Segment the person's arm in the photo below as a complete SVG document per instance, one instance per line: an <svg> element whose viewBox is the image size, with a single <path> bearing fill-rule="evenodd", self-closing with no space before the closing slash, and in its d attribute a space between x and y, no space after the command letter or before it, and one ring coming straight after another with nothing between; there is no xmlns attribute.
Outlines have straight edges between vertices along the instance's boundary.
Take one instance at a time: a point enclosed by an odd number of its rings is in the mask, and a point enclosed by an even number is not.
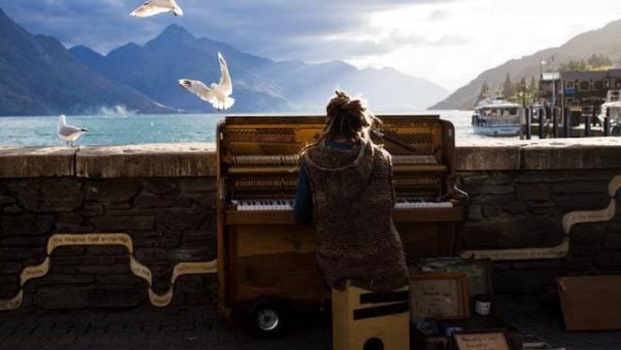
<svg viewBox="0 0 621 350"><path fill-rule="evenodd" d="M294 209L294 218L297 224L307 224L312 222L312 216L313 206L310 179L306 171L305 167L301 164L299 174L297 190L296 191L296 197Z"/></svg>

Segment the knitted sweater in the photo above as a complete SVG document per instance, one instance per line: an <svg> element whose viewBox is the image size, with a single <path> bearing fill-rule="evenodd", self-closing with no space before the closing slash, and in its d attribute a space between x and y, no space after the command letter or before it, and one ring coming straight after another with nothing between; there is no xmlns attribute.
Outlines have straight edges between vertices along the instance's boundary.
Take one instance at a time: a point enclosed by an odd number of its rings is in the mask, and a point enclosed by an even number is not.
<svg viewBox="0 0 621 350"><path fill-rule="evenodd" d="M319 269L330 286L337 289L343 289L347 280L359 287L375 291L387 291L402 287L408 283L408 274L402 244L391 219L395 201L390 154L381 148L369 142L362 142L349 150L336 149L320 144L308 149L301 160L309 175L313 194L314 216L318 239L317 261Z"/></svg>

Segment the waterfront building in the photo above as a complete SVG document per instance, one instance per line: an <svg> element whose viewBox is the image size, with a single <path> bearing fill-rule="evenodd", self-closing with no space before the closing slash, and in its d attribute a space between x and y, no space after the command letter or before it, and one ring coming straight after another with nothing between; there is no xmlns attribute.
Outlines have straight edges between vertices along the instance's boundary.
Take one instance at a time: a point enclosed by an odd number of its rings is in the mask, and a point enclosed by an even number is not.
<svg viewBox="0 0 621 350"><path fill-rule="evenodd" d="M540 79L539 92L540 99L539 103L543 106L559 106L562 102L562 85L559 72L545 72L547 73L542 73Z"/></svg>
<svg viewBox="0 0 621 350"><path fill-rule="evenodd" d="M552 72L542 73L540 78L539 87L540 105L547 107L552 107L567 108L569 115L570 125L575 126L582 123L581 117L584 115L596 116L602 103L604 103L608 91L612 89L621 89L621 69L615 69L594 71L572 71Z"/></svg>

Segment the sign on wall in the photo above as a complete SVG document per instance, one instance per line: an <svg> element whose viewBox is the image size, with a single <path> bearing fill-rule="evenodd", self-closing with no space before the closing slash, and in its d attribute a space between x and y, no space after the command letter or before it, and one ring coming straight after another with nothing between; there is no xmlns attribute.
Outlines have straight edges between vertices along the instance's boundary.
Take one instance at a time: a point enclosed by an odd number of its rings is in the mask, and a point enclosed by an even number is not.
<svg viewBox="0 0 621 350"><path fill-rule="evenodd" d="M134 248L131 236L125 233L91 233L89 234L55 234L48 239L47 246L47 256L41 264L34 266L25 267L20 274L20 289L18 293L15 297L4 300L0 300L0 311L14 310L20 307L23 301L23 286L30 280L44 277L49 271L52 264L52 254L56 248L64 246L101 246L108 245L125 247L130 255L130 270L134 275L143 279L148 283L148 293L151 304L157 307L164 307L169 305L172 300L174 293L174 285L179 276L191 274L208 274L217 272L216 264L216 260L203 262L182 262L175 265L171 279L169 290L163 294L160 295L154 292L152 288L153 283L151 270L147 267L143 265L133 256Z"/></svg>

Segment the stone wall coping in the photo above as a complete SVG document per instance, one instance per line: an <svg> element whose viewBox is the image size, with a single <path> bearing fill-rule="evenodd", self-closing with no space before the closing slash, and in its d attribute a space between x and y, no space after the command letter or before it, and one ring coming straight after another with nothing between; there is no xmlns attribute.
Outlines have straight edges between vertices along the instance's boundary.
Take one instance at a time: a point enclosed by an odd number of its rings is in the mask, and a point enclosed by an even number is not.
<svg viewBox="0 0 621 350"><path fill-rule="evenodd" d="M78 149L70 147L14 147L4 146L0 148L0 178L50 177L74 176L75 172L75 155Z"/></svg>
<svg viewBox="0 0 621 350"><path fill-rule="evenodd" d="M216 176L216 147L214 143L172 143L170 144L150 144L86 147L80 149L76 156L76 173L77 177L98 178L143 177L161 177Z"/></svg>
<svg viewBox="0 0 621 350"><path fill-rule="evenodd" d="M542 139L523 140L517 139L495 138L491 137L489 138L467 138L457 139L456 146L458 148L474 146L488 147L499 146L515 146L524 147L528 146L533 147L551 147L556 148L560 147L593 146L621 146L621 137L595 137Z"/></svg>
<svg viewBox="0 0 621 350"><path fill-rule="evenodd" d="M52 147L0 147L0 178L47 177L123 178L142 177L200 177L216 175L216 150L215 143L172 143L170 144L150 144L106 146Z"/></svg>
<svg viewBox="0 0 621 350"><path fill-rule="evenodd" d="M591 137L589 138L540 139L529 140L487 139L465 139L457 141L456 152L456 165L457 171L512 170L554 170L577 169L610 169L621 168L621 137Z"/></svg>
<svg viewBox="0 0 621 350"><path fill-rule="evenodd" d="M166 144L117 145L113 146L45 147L16 147L4 146L0 147L0 178L45 177L55 177L70 176L92 178L155 177L187 177L216 176L216 143L171 143ZM459 139L456 148L456 171L532 170L597 169L610 169L621 168L621 137L594 137L586 138L532 140L480 139Z"/></svg>

